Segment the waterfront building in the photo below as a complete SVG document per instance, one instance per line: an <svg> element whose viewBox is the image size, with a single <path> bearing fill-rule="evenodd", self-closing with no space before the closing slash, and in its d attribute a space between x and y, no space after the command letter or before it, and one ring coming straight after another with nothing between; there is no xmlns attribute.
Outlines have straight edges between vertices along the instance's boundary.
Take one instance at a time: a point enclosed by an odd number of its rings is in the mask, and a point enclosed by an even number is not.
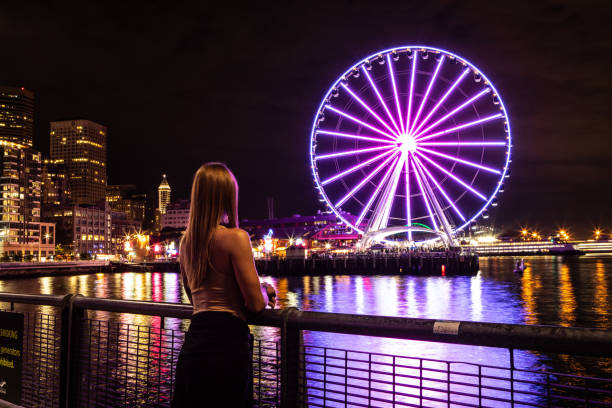
<svg viewBox="0 0 612 408"><path fill-rule="evenodd" d="M56 163L65 165L73 203L78 205L83 204L93 205L106 198L107 175L106 168L106 147L107 127L89 120L81 119L70 120L50 122L50 159Z"/></svg>
<svg viewBox="0 0 612 408"><path fill-rule="evenodd" d="M137 193L135 185L127 184L129 185L108 185L106 191L106 200L113 211L124 213L130 218L134 220L139 221L141 225L144 221L145 217L147 195Z"/></svg>
<svg viewBox="0 0 612 408"><path fill-rule="evenodd" d="M265 252L285 256L285 249L295 246L308 248L313 251L345 251L353 247L361 237L358 233L338 220L334 214L324 213L308 216L303 216L298 214L288 217L259 220L253 220L243 219L240 223L240 227L247 231L251 237L254 249ZM358 217L344 212L343 216L352 221Z"/></svg>
<svg viewBox="0 0 612 408"><path fill-rule="evenodd" d="M187 227L189 219L190 208L190 204L189 200L179 200L178 202L169 204L166 208L166 213L161 215L161 229L168 228L183 229L184 231Z"/></svg>
<svg viewBox="0 0 612 408"><path fill-rule="evenodd" d="M161 215L165 214L167 206L171 201L171 188L167 180L166 174L162 174L162 180L158 188L158 210Z"/></svg>
<svg viewBox="0 0 612 408"><path fill-rule="evenodd" d="M47 240L41 242L41 166L41 154L28 146L6 141L0 139L0 256L25 257L31 256L36 257L40 254L40 245L47 245ZM49 229L46 225L44 234L54 233L54 229ZM49 253L49 249L45 248L45 256Z"/></svg>
<svg viewBox="0 0 612 408"><path fill-rule="evenodd" d="M66 168L64 163L49 159L45 159L42 164L41 187L41 201L43 216L46 209L50 207L70 205L71 201L71 193L68 181Z"/></svg>
<svg viewBox="0 0 612 408"><path fill-rule="evenodd" d="M59 207L55 209L48 219L54 221L57 226L57 241L65 247L67 253L71 253L77 257L81 254L88 254L92 256L112 253L111 228L112 212L109 205L104 201L97 205L88 205L84 204Z"/></svg>
<svg viewBox="0 0 612 408"><path fill-rule="evenodd" d="M30 147L33 145L33 128L34 106L34 93L23 88L16 88L5 86L0 86L0 140Z"/></svg>
<svg viewBox="0 0 612 408"><path fill-rule="evenodd" d="M141 231L142 227L142 221L133 219L124 212L116 211L111 211L111 254L118 254L123 252L123 245L127 236Z"/></svg>

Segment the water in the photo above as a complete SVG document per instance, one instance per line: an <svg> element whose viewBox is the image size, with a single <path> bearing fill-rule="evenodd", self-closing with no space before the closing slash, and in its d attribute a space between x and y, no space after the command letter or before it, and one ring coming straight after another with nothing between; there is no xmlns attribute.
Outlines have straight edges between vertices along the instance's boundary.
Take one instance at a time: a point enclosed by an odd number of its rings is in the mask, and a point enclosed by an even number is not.
<svg viewBox="0 0 612 408"><path fill-rule="evenodd" d="M576 257L539 256L526 258L526 270L521 274L513 273L514 258L480 258L481 271L475 276L442 277L384 276L325 276L319 277L261 278L277 287L279 307L295 306L303 310L343 313L453 320L554 325L612 329L612 254ZM49 277L0 281L0 291L12 292L54 294L79 293L86 296L188 303L187 298L181 288L177 273L126 273ZM464 361L508 367L509 350L490 348L441 344L315 332L307 332L304 339L306 344L455 361ZM570 373L608 378L612 377L612 364L610 360L538 354L530 352L516 352L516 366L527 369L548 368ZM159 318L121 314L118 318L125 323L159 326ZM258 337L274 339L279 335L276 328L253 328ZM165 327L185 328L186 322L176 320ZM107 319L110 314L103 312L92 312L94 319Z"/></svg>

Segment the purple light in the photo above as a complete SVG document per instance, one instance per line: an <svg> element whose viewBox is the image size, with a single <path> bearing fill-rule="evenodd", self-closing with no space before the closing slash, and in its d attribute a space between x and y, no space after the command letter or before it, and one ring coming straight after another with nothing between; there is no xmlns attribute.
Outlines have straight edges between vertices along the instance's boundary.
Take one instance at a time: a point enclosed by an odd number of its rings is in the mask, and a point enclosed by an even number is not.
<svg viewBox="0 0 612 408"><path fill-rule="evenodd" d="M377 160L378 160L386 155L390 154L395 150L390 150L383 153L355 166L336 175L321 182L321 185L325 185L329 183L345 176Z"/></svg>
<svg viewBox="0 0 612 408"><path fill-rule="evenodd" d="M381 150L384 149L392 149L392 147L388 146L380 146L378 147L377 147L362 149L348 151L338 152L330 154L323 155L317 156L315 158L316 160L329 159L327 158L339 157L349 155L355 155L368 152Z"/></svg>
<svg viewBox="0 0 612 408"><path fill-rule="evenodd" d="M373 177L392 159L397 155L397 150L394 154L389 157L375 169L355 187L350 191L339 201L335 205L336 208L340 206L360 189Z"/></svg>
<svg viewBox="0 0 612 408"><path fill-rule="evenodd" d="M384 101L375 84L371 78L365 66L364 67L363 65L362 70L364 74L368 80L372 88L375 92L378 98L386 112L389 118L393 124L398 134L401 133L401 132L396 123L389 109Z"/></svg>
<svg viewBox="0 0 612 408"><path fill-rule="evenodd" d="M415 165L415 173L420 190L424 201L428 212L433 224L435 230L439 229L435 221L434 217L424 190L420 176L418 167Z"/></svg>
<svg viewBox="0 0 612 408"><path fill-rule="evenodd" d="M331 110L345 117L354 121L379 133L390 138L391 139L395 141L396 137L391 135L384 131L373 126L354 117L349 114L342 111L330 105L326 105L326 108Z"/></svg>
<svg viewBox="0 0 612 408"><path fill-rule="evenodd" d="M461 159L441 153L428 149L420 147L419 150L427 152L431 154L461 163L477 168L497 174L501 174L501 172L495 169L488 167L469 161Z"/></svg>
<svg viewBox="0 0 612 408"><path fill-rule="evenodd" d="M394 94L396 104L397 112L400 122L400 127L402 131L401 133L405 132L399 100L395 81L394 74L392 66L392 61L390 57L390 54L387 54L387 60L389 69L390 77Z"/></svg>
<svg viewBox="0 0 612 408"><path fill-rule="evenodd" d="M458 183L460 184L486 202L486 197L480 193L460 179L438 164L428 157L417 151L418 156L419 155L436 167L441 171L446 174Z"/></svg>
<svg viewBox="0 0 612 408"><path fill-rule="evenodd" d="M434 83L445 58L443 54L434 72L434 74L430 80L428 87L425 94L422 99L418 110L410 129L409 133L413 134L412 133L420 115L423 108Z"/></svg>
<svg viewBox="0 0 612 408"><path fill-rule="evenodd" d="M368 202L364 207L361 214L359 216L355 225L358 227L362 221L367 211L380 191L380 190L385 183L396 163L399 158L397 158L395 162L387 169L387 171L376 188L374 192L371 196Z"/></svg>
<svg viewBox="0 0 612 408"><path fill-rule="evenodd" d="M405 172L406 194L406 206L407 222L407 226L411 226L412 223L411 218L410 192L409 173L409 168L410 154L405 161ZM412 232L410 229L408 232L408 239L412 242Z"/></svg>
<svg viewBox="0 0 612 408"><path fill-rule="evenodd" d="M318 129L316 132L319 134L329 135L347 138L362 140L394 145L398 143L397 142L371 136L366 136L354 134L338 132L326 130Z"/></svg>
<svg viewBox="0 0 612 408"><path fill-rule="evenodd" d="M412 133L417 133L427 122L431 116L435 113L441 104L442 104L455 88L467 74L469 72L469 68L466 68L453 84L438 102L426 116Z"/></svg>
<svg viewBox="0 0 612 408"><path fill-rule="evenodd" d="M454 114L462 109L486 93L490 92L490 88L486 88L486 89L477 94L445 115L434 123L421 131L414 137L417 137L425 133L436 126L444 121Z"/></svg>
<svg viewBox="0 0 612 408"><path fill-rule="evenodd" d="M437 181L420 161L418 157L414 157L415 161L422 169L433 182L444 197L450 205L455 211L463 221L465 221L465 217L463 215L455 205L451 199L450 199L445 191Z"/></svg>
<svg viewBox="0 0 612 408"><path fill-rule="evenodd" d="M364 102L346 85L345 84L341 84L342 87L356 100L366 109L382 124L393 134L395 135L395 131L383 120Z"/></svg>
<svg viewBox="0 0 612 408"><path fill-rule="evenodd" d="M385 228L406 225L402 240L433 241L410 230L412 223L424 220L441 234L451 236L477 218L491 203L507 170L510 161L511 139L503 102L484 96L497 94L497 90L486 76L463 58L447 51L425 46L411 45L380 51L357 62L340 75L329 88L320 103L312 124L310 157L312 172L323 199L336 216L362 234L370 234ZM323 115L329 115L333 126L320 130ZM341 103L329 99L332 94L337 95L338 90L345 93ZM472 72L477 74L476 82L468 81ZM458 201L469 190L467 202ZM420 57L429 52L429 61ZM356 216L345 216L346 210ZM362 79L357 78L359 73L366 76ZM506 155L500 157L501 147Z"/></svg>
<svg viewBox="0 0 612 408"><path fill-rule="evenodd" d="M482 123L499 118L504 116L500 113L493 115L480 119L464 124L459 125L448 129L431 134L423 136L417 138L417 141L422 141L446 134Z"/></svg>
<svg viewBox="0 0 612 408"><path fill-rule="evenodd" d="M416 146L506 146L506 142L502 141L496 142L487 142L476 141L472 142L418 142Z"/></svg>
<svg viewBox="0 0 612 408"><path fill-rule="evenodd" d="M410 86L409 90L408 103L406 123L406 131L408 134L412 126L410 123L411 112L412 108L412 98L414 86L414 79L418 58L418 50L415 50L414 53L412 63Z"/></svg>

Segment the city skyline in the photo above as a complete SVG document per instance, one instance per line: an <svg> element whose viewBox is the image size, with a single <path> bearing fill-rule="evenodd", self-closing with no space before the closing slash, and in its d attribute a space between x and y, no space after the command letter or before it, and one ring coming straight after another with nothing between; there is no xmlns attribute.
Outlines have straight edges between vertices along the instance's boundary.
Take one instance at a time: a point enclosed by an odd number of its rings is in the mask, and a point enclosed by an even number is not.
<svg viewBox="0 0 612 408"><path fill-rule="evenodd" d="M611 181L609 128L611 117L607 103L612 85L606 73L611 62L605 41L611 30L605 23L611 8L598 1L581 6L565 2L536 5L518 3L513 8L483 4L444 6L383 5L375 7L357 1L341 9L347 17L342 22L292 5L281 9L250 8L241 11L198 9L173 10L162 17L154 6L142 9L143 19L129 30L113 19L110 7L83 5L85 14L93 15L97 32L75 23L66 27L49 23L59 10L44 7L28 24L38 24L36 34L47 28L49 38L39 44L18 31L29 6L6 9L12 23L2 29L10 38L23 39L28 55L14 48L18 61L15 68L3 67L5 85L24 86L36 94L34 149L48 152L48 122L65 117L85 117L108 126L108 184L136 184L143 192L154 193L162 173L168 174L175 198L187 198L193 173L203 161L224 160L235 172L241 187L240 218L264 218L267 196L275 197L278 214L310 214L321 208L309 173L308 150L310 123L322 95L342 69L377 49L406 44L427 44L455 50L488 73L504 98L513 128L514 150L510 179L491 218L497 225L515 229L524 224L551 229L565 225L584 235L596 226L610 228ZM387 22L385 32L359 32L363 14ZM73 41L56 55L40 48L49 40L68 37ZM155 25L184 20L183 28L174 33L164 32ZM70 55L81 61L68 75L61 68ZM34 61L49 56L49 74L44 76ZM395 14L413 14L415 24L406 28ZM104 51L104 47L120 37L132 46L115 45ZM325 11L333 15L339 6L334 5ZM494 24L500 27L487 37Z"/></svg>

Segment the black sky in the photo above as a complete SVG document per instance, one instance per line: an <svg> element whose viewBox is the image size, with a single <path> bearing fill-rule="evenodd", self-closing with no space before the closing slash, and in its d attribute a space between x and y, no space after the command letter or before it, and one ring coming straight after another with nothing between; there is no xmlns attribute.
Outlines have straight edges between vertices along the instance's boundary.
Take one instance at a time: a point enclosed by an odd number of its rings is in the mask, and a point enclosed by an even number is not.
<svg viewBox="0 0 612 408"><path fill-rule="evenodd" d="M544 229L565 225L585 234L596 225L612 228L612 174L612 4L608 1L451 1L407 1L249 2L224 6L219 2L133 2L115 7L109 2L64 2L57 6L46 3L19 2L0 6L0 36L2 43L1 84L23 86L36 92L35 148L48 152L48 121L62 118L85 117L109 126L108 165L110 184L136 184L145 192L153 193L165 171L177 197L187 197L193 173L204 161L225 161L235 171L241 187L240 217L264 218L267 196L276 197L279 215L308 214L320 208L310 175L308 149L310 124L321 97L338 75L359 59L379 50L399 45L422 44L451 50L475 64L492 79L505 102L513 128L514 145L511 177L493 217L498 225L509 227L527 224Z"/></svg>

